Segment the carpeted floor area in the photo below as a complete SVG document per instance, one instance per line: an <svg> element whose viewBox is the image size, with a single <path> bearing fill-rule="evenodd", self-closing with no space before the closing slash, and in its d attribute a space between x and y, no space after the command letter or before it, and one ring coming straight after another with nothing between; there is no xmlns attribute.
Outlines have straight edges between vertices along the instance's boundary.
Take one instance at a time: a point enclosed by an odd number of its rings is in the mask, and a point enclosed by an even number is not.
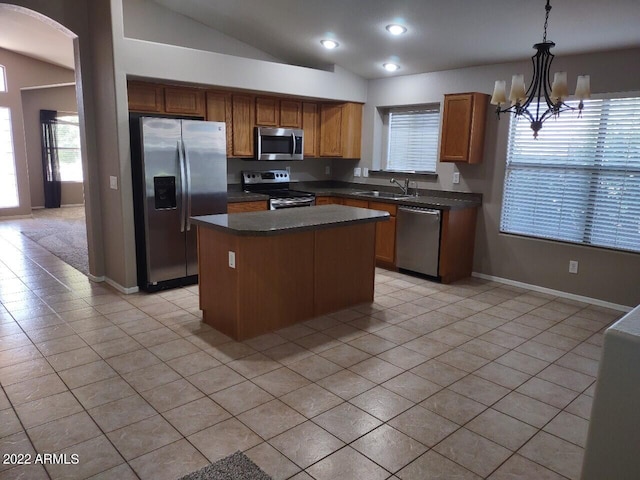
<svg viewBox="0 0 640 480"><path fill-rule="evenodd" d="M37 243L56 256L86 275L89 273L85 213L83 205L76 207L67 207L55 209L39 209L33 211L33 219L20 220L20 227L21 233Z"/></svg>

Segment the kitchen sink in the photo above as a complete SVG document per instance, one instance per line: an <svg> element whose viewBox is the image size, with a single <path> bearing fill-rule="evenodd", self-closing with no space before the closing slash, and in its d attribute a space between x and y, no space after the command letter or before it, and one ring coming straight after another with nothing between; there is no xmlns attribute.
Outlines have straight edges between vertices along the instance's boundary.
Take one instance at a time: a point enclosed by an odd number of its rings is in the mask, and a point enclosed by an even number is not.
<svg viewBox="0 0 640 480"><path fill-rule="evenodd" d="M370 198L377 198L394 200L398 200L410 198L415 198L415 196L392 192L387 192L372 190L374 191L365 191L353 192L354 195Z"/></svg>

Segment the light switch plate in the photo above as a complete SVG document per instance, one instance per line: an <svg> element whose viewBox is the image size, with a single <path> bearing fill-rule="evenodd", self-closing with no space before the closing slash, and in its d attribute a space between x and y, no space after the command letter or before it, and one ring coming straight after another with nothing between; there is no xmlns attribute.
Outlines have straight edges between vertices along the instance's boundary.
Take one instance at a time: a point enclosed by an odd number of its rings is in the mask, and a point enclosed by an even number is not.
<svg viewBox="0 0 640 480"><path fill-rule="evenodd" d="M236 267L236 261L235 252L231 251L229 251L228 254L228 259L229 267L235 269Z"/></svg>
<svg viewBox="0 0 640 480"><path fill-rule="evenodd" d="M453 175L453 184L459 184L460 182L460 173L458 172L454 172Z"/></svg>
<svg viewBox="0 0 640 480"><path fill-rule="evenodd" d="M354 177L360 177L361 175L361 169L360 167L356 167L355 169L354 167Z"/></svg>
<svg viewBox="0 0 640 480"><path fill-rule="evenodd" d="M363 167L363 177L368 177L369 175L369 169L365 167L364 169Z"/></svg>
<svg viewBox="0 0 640 480"><path fill-rule="evenodd" d="M114 190L118 190L118 178L115 176L111 176L109 177L110 183L110 188Z"/></svg>
<svg viewBox="0 0 640 480"><path fill-rule="evenodd" d="M573 274L577 274L578 272L578 261L572 260L569 263L569 273Z"/></svg>
<svg viewBox="0 0 640 480"><path fill-rule="evenodd" d="M330 166L326 166L325 169L325 175L330 175L331 173L331 168Z"/></svg>

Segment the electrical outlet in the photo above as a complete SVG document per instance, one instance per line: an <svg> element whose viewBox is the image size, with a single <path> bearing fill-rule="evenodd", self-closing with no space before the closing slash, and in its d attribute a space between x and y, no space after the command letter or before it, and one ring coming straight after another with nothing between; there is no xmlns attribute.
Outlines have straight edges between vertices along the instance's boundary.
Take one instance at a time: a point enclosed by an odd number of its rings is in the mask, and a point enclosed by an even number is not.
<svg viewBox="0 0 640 480"><path fill-rule="evenodd" d="M453 175L453 184L459 184L460 182L460 173L458 172L454 172Z"/></svg>
<svg viewBox="0 0 640 480"><path fill-rule="evenodd" d="M569 263L569 273L573 274L577 274L578 272L578 261L571 260Z"/></svg>
<svg viewBox="0 0 640 480"><path fill-rule="evenodd" d="M365 167L364 169L363 167L363 177L368 177L369 175L369 169Z"/></svg>
<svg viewBox="0 0 640 480"><path fill-rule="evenodd" d="M118 190L118 180L117 176L111 176L109 177L110 183L110 188L114 190Z"/></svg>
<svg viewBox="0 0 640 480"><path fill-rule="evenodd" d="M356 167L355 169L354 167L354 177L360 177L361 175L361 169L360 167Z"/></svg>
<svg viewBox="0 0 640 480"><path fill-rule="evenodd" d="M231 251L229 251L228 254L228 261L229 267L235 269L236 267L236 259L235 252Z"/></svg>
<svg viewBox="0 0 640 480"><path fill-rule="evenodd" d="M331 173L331 168L330 166L326 166L325 169L325 175L330 175Z"/></svg>

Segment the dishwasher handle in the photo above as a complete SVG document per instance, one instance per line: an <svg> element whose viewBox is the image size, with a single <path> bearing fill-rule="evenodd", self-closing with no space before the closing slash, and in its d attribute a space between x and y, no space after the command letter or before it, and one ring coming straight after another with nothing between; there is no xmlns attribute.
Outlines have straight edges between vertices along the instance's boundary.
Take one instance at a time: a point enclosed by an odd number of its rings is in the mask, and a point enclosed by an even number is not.
<svg viewBox="0 0 640 480"><path fill-rule="evenodd" d="M428 215L435 216L439 217L441 215L441 211L439 210L431 209L416 207L410 207L402 206L398 208L399 211L403 211L409 213L414 213Z"/></svg>

